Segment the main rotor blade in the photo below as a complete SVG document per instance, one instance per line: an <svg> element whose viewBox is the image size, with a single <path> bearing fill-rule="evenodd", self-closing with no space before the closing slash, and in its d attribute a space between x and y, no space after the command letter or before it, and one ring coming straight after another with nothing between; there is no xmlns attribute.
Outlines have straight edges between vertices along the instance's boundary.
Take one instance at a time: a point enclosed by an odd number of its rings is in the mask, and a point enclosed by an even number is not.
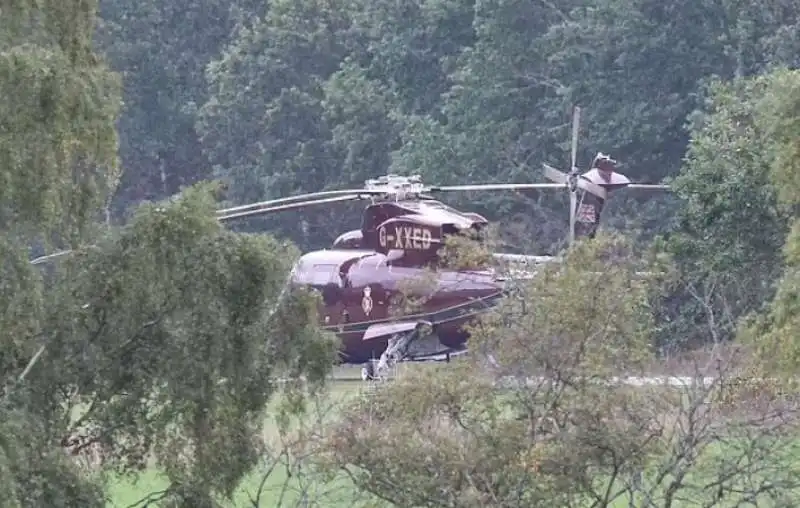
<svg viewBox="0 0 800 508"><path fill-rule="evenodd" d="M48 262L49 261L72 253L72 250L64 250L60 251L50 254L41 256L29 261L31 265L36 265Z"/></svg>
<svg viewBox="0 0 800 508"><path fill-rule="evenodd" d="M242 207L220 210L218 213L218 220L222 221L251 216L276 212L301 208L309 206L356 200L362 199L362 196L357 194L350 194L350 195L305 201L298 203L292 203L274 206L263 206L257 209L253 207L263 204L259 203L251 205L246 205L252 208L250 210L236 211Z"/></svg>
<svg viewBox="0 0 800 508"><path fill-rule="evenodd" d="M577 180L577 186L583 190L591 193L602 199L607 199L607 193L606 189L585 179L579 177ZM562 187L567 185L568 178L567 174L543 163L545 176L549 179L557 183Z"/></svg>
<svg viewBox="0 0 800 508"><path fill-rule="evenodd" d="M654 190L670 190L670 186L663 184L630 184L625 187L628 188L633 189Z"/></svg>
<svg viewBox="0 0 800 508"><path fill-rule="evenodd" d="M560 185L565 186L567 185L568 178L567 174L552 167L546 164L543 164L545 177L555 182Z"/></svg>
<svg viewBox="0 0 800 508"><path fill-rule="evenodd" d="M580 114L581 112L580 107L575 106L573 114L572 137L571 144L571 170L573 170L572 168L576 168L577 158L577 149L579 130Z"/></svg>
<svg viewBox="0 0 800 508"><path fill-rule="evenodd" d="M305 201L334 196L348 196L356 194L362 195L365 194L384 194L385 192L377 190L361 190L351 189L349 190L335 190L304 194L243 205L217 211L217 215L225 215L246 210L259 209L266 207L299 201Z"/></svg>
<svg viewBox="0 0 800 508"><path fill-rule="evenodd" d="M477 184L467 185L445 186L436 186L429 189L431 191L480 191L503 190L547 189L554 188L561 188L563 185L547 183L535 183L531 184Z"/></svg>

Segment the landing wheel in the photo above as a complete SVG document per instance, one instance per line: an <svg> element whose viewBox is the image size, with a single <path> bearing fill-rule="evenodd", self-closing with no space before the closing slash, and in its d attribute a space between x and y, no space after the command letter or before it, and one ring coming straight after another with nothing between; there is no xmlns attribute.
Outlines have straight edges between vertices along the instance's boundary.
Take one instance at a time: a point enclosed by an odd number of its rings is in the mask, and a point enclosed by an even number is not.
<svg viewBox="0 0 800 508"><path fill-rule="evenodd" d="M373 360L369 360L361 370L361 376L363 381L374 381L376 378L375 371L376 371L375 367L375 363Z"/></svg>

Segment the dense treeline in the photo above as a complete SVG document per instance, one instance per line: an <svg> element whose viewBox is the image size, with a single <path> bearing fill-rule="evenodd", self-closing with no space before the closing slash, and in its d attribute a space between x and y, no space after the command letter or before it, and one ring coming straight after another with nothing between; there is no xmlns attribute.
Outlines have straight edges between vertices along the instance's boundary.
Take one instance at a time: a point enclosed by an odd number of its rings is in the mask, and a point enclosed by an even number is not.
<svg viewBox="0 0 800 508"><path fill-rule="evenodd" d="M635 180L657 181L677 174L687 150L689 115L703 106L708 80L754 75L773 65L794 65L798 48L795 39L797 13L780 3L755 7L727 1L664 3L636 0L581 2L469 1L435 1L390 2L359 0L276 2L271 3L198 1L179 8L156 0L133 7L104 0L98 48L126 77L121 156L128 170L116 198L120 209L142 200L170 196L183 185L214 175L231 181L231 201L240 202L356 183L388 171L418 172L431 181L496 180L531 180L539 177L539 161L565 162L570 108L579 103L586 113L581 160L600 149L615 153ZM532 204L486 208L490 196L474 196L472 207L496 210L497 219L517 210L532 229L539 249L547 249L563 235L562 227L549 225L563 214ZM624 206L631 226L665 229L669 224L660 208ZM304 241L323 245L336 231L326 227Z"/></svg>
<svg viewBox="0 0 800 508"><path fill-rule="evenodd" d="M331 485L344 470L356 492L402 506L508 506L608 504L617 477L633 498L647 481L668 507L701 448L726 449L719 436L738 436L729 461L713 459L728 495L749 501L752 493L794 488L795 466L768 461L787 448L774 421L798 422L786 398L759 410L760 423L738 419L720 385L681 398L600 388L585 379L654 366L655 354L730 338L753 347L743 369L793 374L797 368L800 165L800 56L800 5L794 2L607 0L578 1L468 0L193 0L189 2L98 0L14 0L3 4L0 19L0 89L8 99L0 108L0 256L0 369L0 506L104 506L109 489L102 478L79 471L60 449L97 450L102 468L119 476L155 469L165 474L166 486L150 500L166 506L209 507L232 495L269 455L282 463L296 488L312 469ZM595 151L612 152L627 175L638 182L672 181L673 196L615 195L604 224L629 236L571 250L567 269L532 281L522 302L509 301L477 331L475 341L498 352L497 372L485 370L479 355L463 366L418 374L362 405L354 404L333 426L289 431L290 416L304 413L307 392L293 383L277 385L275 377L300 377L317 389L331 370L335 343L316 327L316 296L284 289L284 277L299 249L322 247L357 221L359 208L313 211L303 217L254 219L236 229L275 235L229 232L214 219L215 206L353 185L388 172L421 174L429 183L540 181L540 162L566 166L570 111L575 104L584 109L579 159L585 164ZM538 254L562 249L566 223L563 195L455 195L454 203L500 222L504 242ZM571 387L560 391L498 391L496 379L543 368ZM282 450L275 452L264 437L263 415L278 417ZM30 265L32 255L69 248L73 254L56 264ZM596 246L626 253L606 271ZM638 278L643 269L670 275L652 287ZM753 470L769 462L768 487L758 488ZM604 498L593 481L610 478ZM745 455L750 469L731 474ZM307 482L298 500L311 504ZM670 426L664 414L690 424ZM699 417L694 404L713 404ZM542 431L543 420L562 429Z"/></svg>
<svg viewBox="0 0 800 508"><path fill-rule="evenodd" d="M775 67L797 65L799 8L793 3L744 4L727 0L670 3L642 0L530 2L521 0L418 0L403 2L364 0L240 2L201 0L179 7L155 0L130 7L111 0L103 0L98 48L126 77L120 156L126 169L114 200L118 214L144 199L166 198L187 184L213 176L229 183L228 199L234 204L352 185L388 172L420 174L429 182L541 181L540 162L567 165L570 109L577 104L585 110L579 158L585 165L596 151L611 152L634 181L656 182L682 175L675 196L644 195L630 192L615 196L604 219L607 226L646 238L680 230L690 235L679 248L697 286L714 286L715 309L727 308L728 333L736 319L770 294L769 285L780 271L777 249L786 235L780 218L771 210L772 194L753 199L743 216L735 211L744 196L732 192L721 204L697 196L720 192L711 184L715 165L724 164L715 176L746 187L766 183L767 171L717 139L704 118L716 108L713 83L757 75ZM522 245L527 252L552 253L563 246L566 228L565 197L538 193L522 196L492 194L454 196L453 203L503 223L507 247ZM304 211L302 228L286 218L253 219L242 228L271 231L296 241L301 248L320 248L357 223L359 207L339 205L335 211ZM670 322L660 337L661 342L692 341L707 312L682 288L664 303ZM700 263L718 273L729 271L738 288L719 280L712 284L685 242L696 242L694 254L713 256L725 245L723 258ZM741 176L732 175L731 165L740 166ZM751 224L755 235L742 235Z"/></svg>

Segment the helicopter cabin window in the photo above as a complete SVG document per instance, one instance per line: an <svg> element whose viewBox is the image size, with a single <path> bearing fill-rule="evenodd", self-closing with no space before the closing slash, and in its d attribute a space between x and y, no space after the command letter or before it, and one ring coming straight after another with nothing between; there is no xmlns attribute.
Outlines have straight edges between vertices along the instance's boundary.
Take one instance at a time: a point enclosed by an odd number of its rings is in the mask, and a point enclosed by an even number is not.
<svg viewBox="0 0 800 508"><path fill-rule="evenodd" d="M339 264L315 264L310 272L308 284L322 294L323 302L327 305L332 305L336 303L340 300L343 286L341 278L339 274Z"/></svg>
<svg viewBox="0 0 800 508"><path fill-rule="evenodd" d="M336 264L314 264L309 274L309 284L316 287L320 287L332 283L338 283L340 279L338 271L340 265Z"/></svg>
<svg viewBox="0 0 800 508"><path fill-rule="evenodd" d="M326 303L336 300L341 292L343 287L338 264L327 264L303 263L296 265L292 272L292 284L296 286L302 286L309 287L321 292Z"/></svg>

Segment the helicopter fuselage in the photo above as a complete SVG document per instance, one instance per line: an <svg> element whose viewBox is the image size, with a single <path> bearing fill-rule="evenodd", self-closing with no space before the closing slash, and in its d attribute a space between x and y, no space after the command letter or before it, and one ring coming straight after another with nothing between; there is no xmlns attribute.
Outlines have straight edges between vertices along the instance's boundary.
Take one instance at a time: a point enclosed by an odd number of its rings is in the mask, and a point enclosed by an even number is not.
<svg viewBox="0 0 800 508"><path fill-rule="evenodd" d="M295 286L311 287L321 292L320 323L322 327L337 334L341 341L341 359L348 363L361 363L381 356L392 336L409 330L423 323L430 327L427 343L438 345L438 351L429 352L435 354L464 349L468 335L463 327L482 312L494 306L503 294L503 283L488 271L427 270L417 267L393 264L402 253L383 253L367 250L333 249L307 253L300 258L292 273L291 283Z"/></svg>

